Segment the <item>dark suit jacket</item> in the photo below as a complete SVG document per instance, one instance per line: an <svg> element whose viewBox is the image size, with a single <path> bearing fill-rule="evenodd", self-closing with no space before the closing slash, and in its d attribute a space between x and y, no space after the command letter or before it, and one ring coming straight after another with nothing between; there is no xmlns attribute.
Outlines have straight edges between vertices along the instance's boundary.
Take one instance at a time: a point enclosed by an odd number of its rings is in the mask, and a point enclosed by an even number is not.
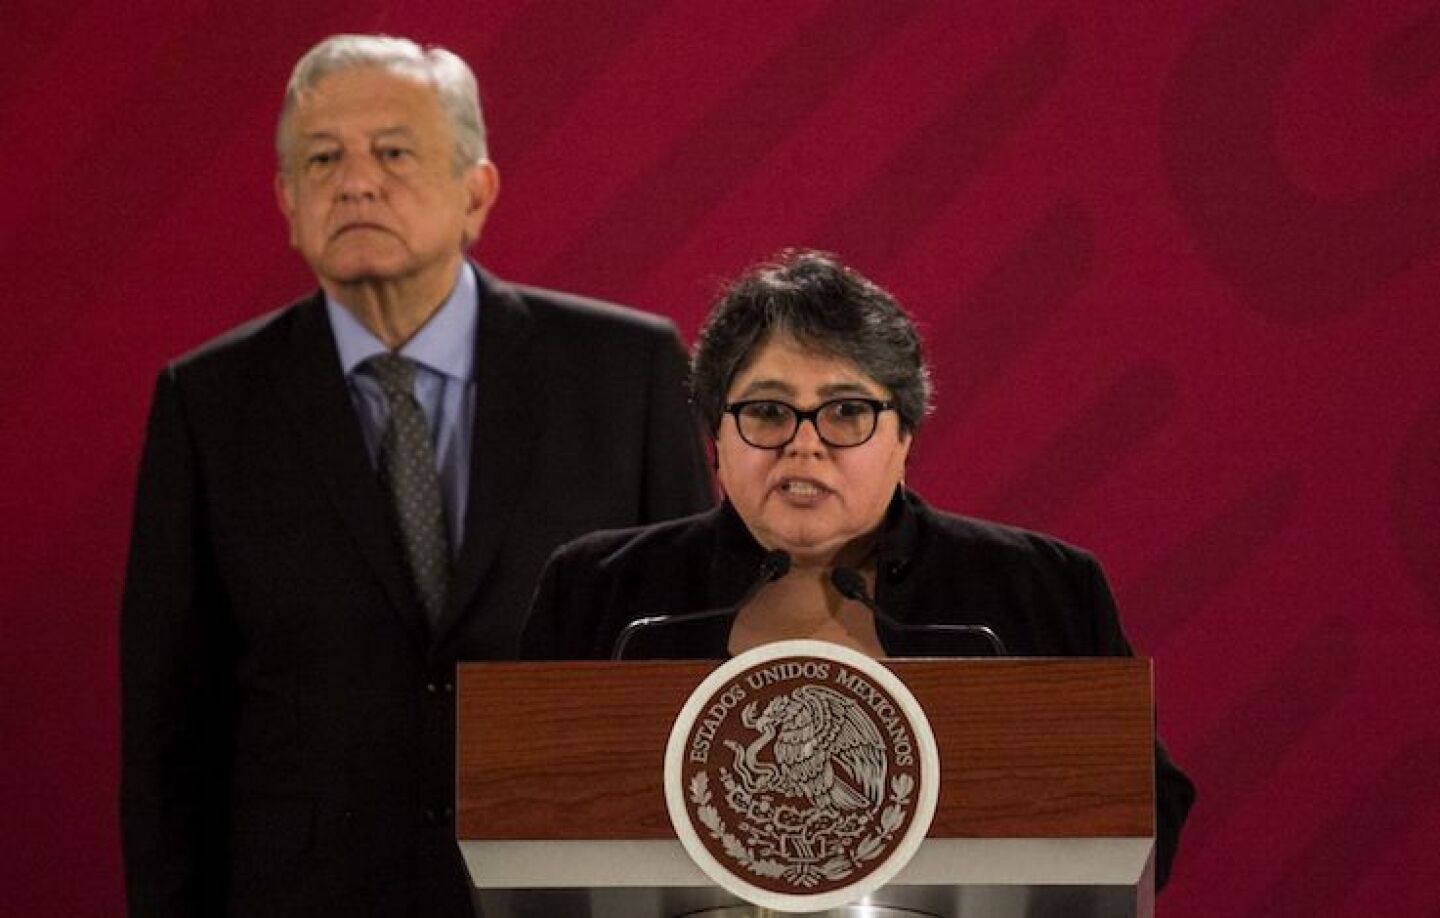
<svg viewBox="0 0 1440 918"><path fill-rule="evenodd" d="M433 636L425 623L350 401L319 294L242 327L165 368L157 383L141 469L121 628L123 708L122 826L129 903L135 915L467 914L468 887L453 838L453 674L456 661L511 658L542 562L559 543L590 530L666 519L714 504L707 463L683 393L684 354L672 324L658 318L566 295L512 286L481 273L473 459L467 518L448 609Z"/></svg>
<svg viewBox="0 0 1440 918"><path fill-rule="evenodd" d="M880 534L875 598L884 613L905 624L985 624L993 629L1013 656L1131 656L1104 573L1090 554L1043 535L933 510L913 493L900 490L892 503ZM728 503L697 516L637 529L594 533L563 546L547 565L522 637L521 657L532 659L607 659L624 625L639 618L661 615L693 616L681 622L637 633L625 652L627 658L723 658L726 654L735 605L755 580L765 553ZM1183 823L1194 797L1194 787L1157 743L1157 884L1167 881ZM987 643L891 628L877 621L880 640L890 656L990 654Z"/></svg>

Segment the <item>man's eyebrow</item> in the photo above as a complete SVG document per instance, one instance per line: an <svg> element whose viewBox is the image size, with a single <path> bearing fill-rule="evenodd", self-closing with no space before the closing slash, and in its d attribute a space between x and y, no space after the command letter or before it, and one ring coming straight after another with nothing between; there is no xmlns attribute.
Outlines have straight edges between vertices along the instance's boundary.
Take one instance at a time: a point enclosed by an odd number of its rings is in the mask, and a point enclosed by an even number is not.
<svg viewBox="0 0 1440 918"><path fill-rule="evenodd" d="M415 132L408 126L401 125L399 126L387 127L379 129L371 133L370 138L374 140L398 135L407 138L415 138Z"/></svg>
<svg viewBox="0 0 1440 918"><path fill-rule="evenodd" d="M380 128L369 135L370 139L374 140L397 135L407 138L413 138L415 134L412 128L402 125ZM300 139L305 142L340 142L340 136L323 128L305 132Z"/></svg>

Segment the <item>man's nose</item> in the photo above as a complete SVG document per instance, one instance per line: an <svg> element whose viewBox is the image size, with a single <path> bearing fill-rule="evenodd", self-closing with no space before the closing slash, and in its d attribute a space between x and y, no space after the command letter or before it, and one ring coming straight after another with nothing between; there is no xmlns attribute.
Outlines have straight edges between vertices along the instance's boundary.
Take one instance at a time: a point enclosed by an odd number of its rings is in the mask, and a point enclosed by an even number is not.
<svg viewBox="0 0 1440 918"><path fill-rule="evenodd" d="M345 156L340 165L337 187L338 194L343 198L372 198L377 195L384 178L383 170L373 157L362 155Z"/></svg>

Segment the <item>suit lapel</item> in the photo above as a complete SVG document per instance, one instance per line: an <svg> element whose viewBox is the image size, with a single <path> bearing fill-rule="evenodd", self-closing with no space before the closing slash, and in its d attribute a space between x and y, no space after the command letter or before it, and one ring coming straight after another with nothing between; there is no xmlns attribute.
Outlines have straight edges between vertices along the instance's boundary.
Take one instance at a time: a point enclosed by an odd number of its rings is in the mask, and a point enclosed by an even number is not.
<svg viewBox="0 0 1440 918"><path fill-rule="evenodd" d="M428 626L409 579L401 550L388 516L384 497L368 460L359 425L347 390L322 297L318 294L299 307L289 349L282 364L280 402L336 510L344 520L362 556L376 574L388 599L422 649L429 644Z"/></svg>
<svg viewBox="0 0 1440 918"><path fill-rule="evenodd" d="M531 359L535 329L533 316L519 294L511 287L478 269L480 300L474 369L476 385L469 493L463 544L457 561L446 613L436 630L437 645L469 609L485 575L494 560L527 479L531 453L545 413L543 387L532 384L535 369Z"/></svg>

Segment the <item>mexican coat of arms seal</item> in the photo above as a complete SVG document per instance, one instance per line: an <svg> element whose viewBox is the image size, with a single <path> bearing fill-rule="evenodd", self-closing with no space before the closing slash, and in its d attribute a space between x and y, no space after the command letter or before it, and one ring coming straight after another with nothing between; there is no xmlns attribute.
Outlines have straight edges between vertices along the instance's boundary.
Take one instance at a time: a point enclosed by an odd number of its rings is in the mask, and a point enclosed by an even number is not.
<svg viewBox="0 0 1440 918"><path fill-rule="evenodd" d="M907 688L884 665L849 649L818 641L786 641L760 647L723 664L693 692L673 727L667 749L665 775L667 804L675 831L694 861L714 882L746 901L778 911L820 911L860 899L893 878L922 842L934 812L939 783L935 742L924 713Z"/></svg>

